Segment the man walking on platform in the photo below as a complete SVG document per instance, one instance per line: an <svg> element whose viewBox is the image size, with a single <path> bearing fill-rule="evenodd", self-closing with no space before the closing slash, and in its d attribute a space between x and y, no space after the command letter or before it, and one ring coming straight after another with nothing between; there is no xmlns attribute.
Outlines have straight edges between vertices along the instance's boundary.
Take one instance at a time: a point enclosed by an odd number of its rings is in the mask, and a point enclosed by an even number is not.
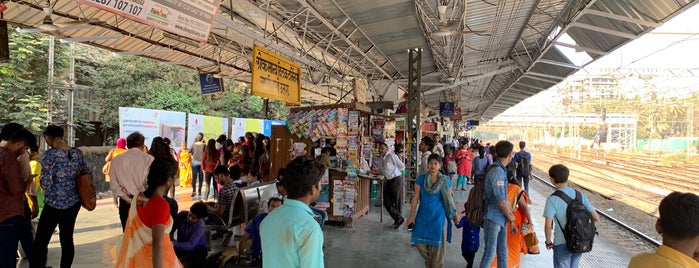
<svg viewBox="0 0 699 268"><path fill-rule="evenodd" d="M531 171L532 169L531 164L532 158L530 153L525 150L526 145L525 141L520 141L519 144L520 151L513 157L513 161L517 164L516 173L516 177L517 181L521 184L529 196L529 183L531 176Z"/></svg>
<svg viewBox="0 0 699 268"><path fill-rule="evenodd" d="M428 159L431 154L434 147L435 143L431 138L427 137L423 137L419 145L418 149L421 153L418 160L418 175L425 174L429 172L428 165Z"/></svg>
<svg viewBox="0 0 699 268"><path fill-rule="evenodd" d="M380 171L386 180L383 187L383 204L389 214L394 221L392 228L396 229L400 227L405 221L401 214L402 210L402 196L403 182L401 178L402 171L405 169L405 164L399 159L397 155L390 151L387 143L380 144L380 152L382 155Z"/></svg>
<svg viewBox="0 0 699 268"><path fill-rule="evenodd" d="M568 185L569 169L562 164L552 165L548 172L551 182L555 184L557 191L547 198L544 211L545 223L545 244L547 249L553 249L554 268L578 268L582 253L574 253L569 250L563 229L569 229L565 226L568 222L568 206L572 204L572 201L576 201L576 204L581 204L589 213L587 216L592 218L593 222L599 221L599 216L587 197ZM566 201L556 194L563 194L571 200ZM554 221L557 226L554 232L554 240L551 239L552 230L554 230ZM588 221L578 221L583 223Z"/></svg>
<svg viewBox="0 0 699 268"><path fill-rule="evenodd" d="M488 170L486 174L483 194L486 211L483 221L484 229L483 237L485 242L484 251L480 265L480 268L489 268L497 252L497 268L508 268L508 258L507 231L506 224L510 224L510 229L514 232L518 231L514 222L515 218L506 197L507 179L506 167L512 159L512 153L514 145L508 141L502 140L495 145L495 151L494 162Z"/></svg>
<svg viewBox="0 0 699 268"><path fill-rule="evenodd" d="M128 151L112 159L109 174L111 179L110 185L113 195L119 197L119 214L123 232L128 216L133 196L144 191L146 187L146 180L150 166L154 158L143 151L145 139L143 135L138 132L134 132L126 138Z"/></svg>

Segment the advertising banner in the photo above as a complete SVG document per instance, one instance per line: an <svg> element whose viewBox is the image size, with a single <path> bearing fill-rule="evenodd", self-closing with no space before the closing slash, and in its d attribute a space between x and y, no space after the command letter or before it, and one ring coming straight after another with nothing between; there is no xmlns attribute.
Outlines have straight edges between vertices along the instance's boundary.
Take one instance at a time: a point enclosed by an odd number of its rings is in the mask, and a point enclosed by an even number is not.
<svg viewBox="0 0 699 268"><path fill-rule="evenodd" d="M216 139L219 135L224 134L229 137L229 122L228 118L215 117L196 114L188 114L187 141L188 147L191 147L197 134L201 132L204 134L204 143L209 139Z"/></svg>
<svg viewBox="0 0 699 268"><path fill-rule="evenodd" d="M101 9L124 17L174 34L192 39L203 43L207 41L220 6L220 0L78 0L78 3Z"/></svg>
<svg viewBox="0 0 699 268"><path fill-rule="evenodd" d="M179 150L180 145L185 139L185 126L186 114L183 112L179 112L147 109L127 107L119 107L119 136L125 138L130 134L137 131L144 135L146 147L150 145L154 137L168 137L171 141L171 145L176 151Z"/></svg>
<svg viewBox="0 0 699 268"><path fill-rule="evenodd" d="M299 65L287 59L273 53L260 46L254 45L253 49L251 93L257 96L287 102L287 103L300 104L300 88L301 90L300 77L301 72Z"/></svg>
<svg viewBox="0 0 699 268"><path fill-rule="evenodd" d="M276 125L286 125L285 121L277 120L251 119L249 118L233 118L233 123L234 125L231 138L236 142L238 137L242 137L246 132L250 132L261 133L268 137L271 136L271 126Z"/></svg>

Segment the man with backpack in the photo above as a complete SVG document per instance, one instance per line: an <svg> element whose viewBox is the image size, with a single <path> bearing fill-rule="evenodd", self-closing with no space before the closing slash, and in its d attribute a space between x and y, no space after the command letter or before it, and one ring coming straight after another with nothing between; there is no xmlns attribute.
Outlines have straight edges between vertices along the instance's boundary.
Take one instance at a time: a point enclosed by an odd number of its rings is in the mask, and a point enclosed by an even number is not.
<svg viewBox="0 0 699 268"><path fill-rule="evenodd" d="M530 153L525 151L526 143L525 141L520 141L519 144L520 151L514 156L513 161L516 165L516 178L520 183L523 187L529 197L529 183L531 176L531 169L532 171L531 162L532 158Z"/></svg>
<svg viewBox="0 0 699 268"><path fill-rule="evenodd" d="M507 180L506 173L506 167L512 159L512 153L514 145L508 141L502 140L495 145L494 163L487 170L483 187L483 205L485 209L485 214L483 220L483 237L485 242L484 251L480 265L481 268L489 268L497 252L497 267L500 268L508 267L507 224L510 224L511 230L517 232L517 228L514 223L515 219L514 215L506 197Z"/></svg>
<svg viewBox="0 0 699 268"><path fill-rule="evenodd" d="M557 191L547 198L544 211L545 223L545 239L546 248L555 250L553 255L555 268L578 268L582 253L589 252L592 248L593 241L596 234L596 228L594 222L599 221L599 216L587 197L578 191L568 185L569 169L562 164L552 165L548 172L551 182L555 184ZM554 230L554 236L552 241L552 230Z"/></svg>

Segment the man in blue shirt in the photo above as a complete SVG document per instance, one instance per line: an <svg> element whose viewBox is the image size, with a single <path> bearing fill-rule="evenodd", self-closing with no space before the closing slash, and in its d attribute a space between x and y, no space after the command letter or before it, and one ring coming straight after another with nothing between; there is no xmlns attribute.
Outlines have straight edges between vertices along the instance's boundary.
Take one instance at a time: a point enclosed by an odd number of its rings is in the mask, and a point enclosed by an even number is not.
<svg viewBox="0 0 699 268"><path fill-rule="evenodd" d="M285 167L284 187L287 194L284 204L267 215L260 225L260 233L261 237L264 267L307 268L305 267L324 268L322 245L323 241L323 233L318 223L314 220L312 211L308 205L317 199L321 190L320 181L325 172L325 165L317 161L305 159L304 157L297 157Z"/></svg>
<svg viewBox="0 0 699 268"><path fill-rule="evenodd" d="M207 217L208 214L206 205L201 202L197 202L190 207L190 211L183 211L178 214L175 220L174 229L177 233L177 239L173 243L176 254L185 267L196 267L204 264L208 253L208 246L206 236L206 227L203 219Z"/></svg>
<svg viewBox="0 0 699 268"><path fill-rule="evenodd" d="M547 198L544 211L545 223L545 242L547 249L554 249L554 268L577 268L581 257L583 253L572 253L567 249L566 242L562 229L566 226L567 220L566 214L568 205L564 200L557 196L552 195ZM576 190L568 186L569 169L562 164L552 165L548 172L551 182L555 184L556 188L566 194L572 199L576 198ZM585 207L591 214L594 221L599 221L599 216L587 197L581 193L582 202ZM551 239L552 230L554 230L554 222L558 223L558 228L555 228L553 242Z"/></svg>
<svg viewBox="0 0 699 268"><path fill-rule="evenodd" d="M524 150L526 146L526 141L520 141L519 144L520 151L515 154L512 161L518 165L520 162L520 158L525 157L528 159L529 166L528 169L530 174L525 175L519 173L520 167L518 167L518 171L516 175L517 180L522 184L529 197L529 183L531 175L531 165L532 157L530 153Z"/></svg>
<svg viewBox="0 0 699 268"><path fill-rule="evenodd" d="M505 166L507 166L512 159L512 154L514 145L508 141L502 140L495 145L495 154L493 164L489 168L485 178L484 193L484 205L486 208L486 213L484 217L484 232L483 236L485 241L484 252L480 265L481 268L489 268L497 252L497 264L498 268L503 268L507 267L508 251L507 243L506 224L510 223L512 231L516 232L517 228L514 224L515 218L506 198L507 179Z"/></svg>
<svg viewBox="0 0 699 268"><path fill-rule="evenodd" d="M247 248L247 243L248 239L252 239L252 243L250 247L250 260L246 264L251 266L260 264L262 260L261 259L262 253L261 249L260 226L261 222L265 219L266 216L278 207L283 204L283 200L277 197L273 197L268 200L267 205L267 211L269 212L259 214L252 218L245 229L245 232L239 242L238 246L239 252L238 256L242 256L245 248Z"/></svg>

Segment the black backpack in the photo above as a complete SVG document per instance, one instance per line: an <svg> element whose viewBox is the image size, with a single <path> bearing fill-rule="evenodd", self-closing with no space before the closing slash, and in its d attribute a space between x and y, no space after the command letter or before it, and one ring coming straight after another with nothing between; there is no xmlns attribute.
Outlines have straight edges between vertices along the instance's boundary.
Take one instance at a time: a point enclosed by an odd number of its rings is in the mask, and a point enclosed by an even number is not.
<svg viewBox="0 0 699 268"><path fill-rule="evenodd" d="M519 154L519 158L517 168L517 173L519 177L529 177L531 174L531 164L529 158L526 157L526 153L525 155L522 150L517 154Z"/></svg>
<svg viewBox="0 0 699 268"><path fill-rule="evenodd" d="M556 217L556 220L564 235L568 251L575 253L583 253L591 251L593 246L594 238L597 233L595 224L592 215L585 207L582 202L582 195L579 191L575 190L576 195L576 199L572 199L562 191L558 190L551 195L553 196L557 196L567 203L566 215L567 223L565 227L561 226L560 222Z"/></svg>
<svg viewBox="0 0 699 268"><path fill-rule="evenodd" d="M483 226L483 221L486 210L484 203L484 197L485 177L474 177L474 186L469 192L468 199L467 199L465 215L470 225L479 227ZM496 165L493 164L488 167L486 174Z"/></svg>

